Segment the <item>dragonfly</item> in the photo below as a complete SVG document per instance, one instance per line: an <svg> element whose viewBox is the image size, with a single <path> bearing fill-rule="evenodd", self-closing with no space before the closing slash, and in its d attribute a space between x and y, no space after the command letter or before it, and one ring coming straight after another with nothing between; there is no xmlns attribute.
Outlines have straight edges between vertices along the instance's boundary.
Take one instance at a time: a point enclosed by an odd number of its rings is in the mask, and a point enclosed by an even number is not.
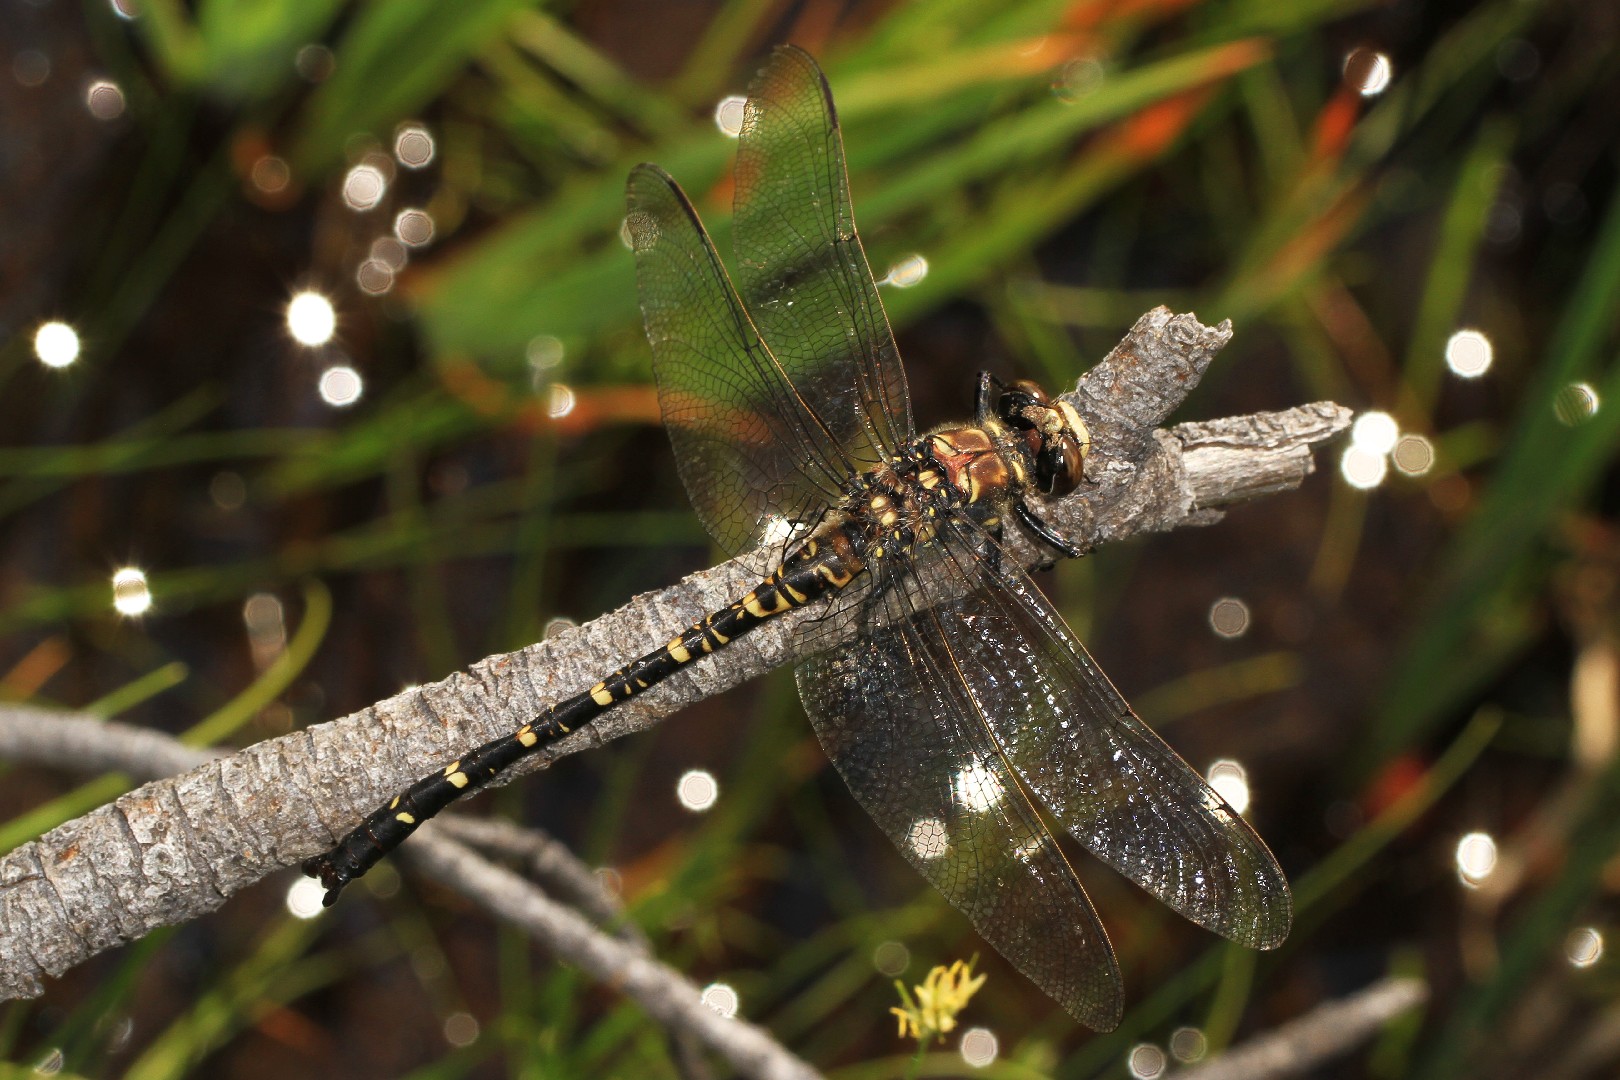
<svg viewBox="0 0 1620 1080"><path fill-rule="evenodd" d="M532 753L773 618L802 609L803 660L795 671L801 699L822 745L851 792L900 852L1005 958L1085 1026L1111 1031L1123 1015L1124 983L1108 937L1051 825L1189 920L1245 946L1269 950L1285 940L1292 918L1291 892L1276 859L1248 823L1136 715L1006 547L1016 529L1059 556L1082 554L1044 521L1031 500L1070 494L1083 485L1091 436L1076 408L1030 383L979 376L973 421L917 432L898 351L853 219L840 127L827 80L810 54L789 45L776 49L750 85L739 141L733 214L734 276L728 274L692 204L669 173L645 163L628 176L626 222L661 409L685 489L708 532L732 555L764 548L781 553L775 569L745 595L502 738L474 749L385 804L304 870L326 885L326 904L431 816Z"/></svg>

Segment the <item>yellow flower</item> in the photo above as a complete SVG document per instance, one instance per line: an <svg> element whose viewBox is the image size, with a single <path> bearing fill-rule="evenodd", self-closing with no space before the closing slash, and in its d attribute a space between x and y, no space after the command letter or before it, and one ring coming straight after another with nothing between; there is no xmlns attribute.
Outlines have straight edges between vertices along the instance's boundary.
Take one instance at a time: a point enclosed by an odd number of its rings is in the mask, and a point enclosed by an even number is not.
<svg viewBox="0 0 1620 1080"><path fill-rule="evenodd" d="M935 966L920 984L914 987L915 999L898 979L896 985L904 1007L891 1007L891 1012L898 1018L899 1036L915 1038L920 1042L942 1037L957 1026L956 1017L985 982L986 975L972 975L972 966L978 960L976 956L965 963L959 960L948 967Z"/></svg>

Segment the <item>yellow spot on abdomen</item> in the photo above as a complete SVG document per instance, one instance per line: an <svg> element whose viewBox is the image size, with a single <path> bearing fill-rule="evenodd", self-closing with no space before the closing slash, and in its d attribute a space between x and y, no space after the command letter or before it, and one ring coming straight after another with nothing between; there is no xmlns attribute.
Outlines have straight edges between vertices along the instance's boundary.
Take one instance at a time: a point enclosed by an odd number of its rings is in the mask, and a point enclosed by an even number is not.
<svg viewBox="0 0 1620 1080"><path fill-rule="evenodd" d="M469 778L465 772L457 771L446 775L450 783L459 789L467 787L470 781Z"/></svg>
<svg viewBox="0 0 1620 1080"><path fill-rule="evenodd" d="M413 815L405 812L396 814L396 820L401 823L407 825L413 825L417 822Z"/></svg>
<svg viewBox="0 0 1620 1080"><path fill-rule="evenodd" d="M593 701L600 706L606 707L613 704L613 698L606 688L604 682L599 682L591 689L590 694Z"/></svg>
<svg viewBox="0 0 1620 1080"><path fill-rule="evenodd" d="M745 602L745 610L754 617L764 619L787 610L791 606L779 590L773 589L771 593L773 604L771 608L766 608L759 598L756 592L750 593Z"/></svg>

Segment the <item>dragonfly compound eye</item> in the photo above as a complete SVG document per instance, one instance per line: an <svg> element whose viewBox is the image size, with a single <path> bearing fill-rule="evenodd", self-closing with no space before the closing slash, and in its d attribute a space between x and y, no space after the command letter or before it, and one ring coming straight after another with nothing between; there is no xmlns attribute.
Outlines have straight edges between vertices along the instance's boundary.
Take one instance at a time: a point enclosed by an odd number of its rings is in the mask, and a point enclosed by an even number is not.
<svg viewBox="0 0 1620 1080"><path fill-rule="evenodd" d="M1084 462L1089 449L1089 431L1075 409L1068 402L1060 401L1049 408L1036 426L1041 434L1041 441L1035 455L1037 486L1045 493L1052 496L1066 495L1076 489L1084 480Z"/></svg>

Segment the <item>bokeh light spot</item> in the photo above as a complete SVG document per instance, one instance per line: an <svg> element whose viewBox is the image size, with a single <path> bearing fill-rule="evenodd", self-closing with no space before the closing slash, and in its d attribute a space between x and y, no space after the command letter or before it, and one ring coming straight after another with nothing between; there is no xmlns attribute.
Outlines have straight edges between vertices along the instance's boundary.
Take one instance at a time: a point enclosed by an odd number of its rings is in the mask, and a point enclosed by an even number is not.
<svg viewBox="0 0 1620 1080"><path fill-rule="evenodd" d="M394 223L394 235L403 243L411 247L422 247L433 239L435 223L428 211L416 208L402 210L396 217Z"/></svg>
<svg viewBox="0 0 1620 1080"><path fill-rule="evenodd" d="M1211 607L1208 618L1211 627L1217 635L1228 639L1240 637L1247 631L1251 620L1250 612L1246 604L1240 599L1233 597L1224 597L1217 600Z"/></svg>
<svg viewBox="0 0 1620 1080"><path fill-rule="evenodd" d="M448 1015L443 1022L443 1034L449 1044L456 1047L468 1047L477 1041L481 1033L479 1022L471 1014L457 1011Z"/></svg>
<svg viewBox="0 0 1620 1080"><path fill-rule="evenodd" d="M731 95L722 99L717 105L714 112L714 122L721 133L730 138L736 138L740 135L744 119L746 99L739 95Z"/></svg>
<svg viewBox="0 0 1620 1080"><path fill-rule="evenodd" d="M1350 437L1353 444L1373 454L1384 455L1394 450L1399 434L1399 429L1395 419L1386 412L1370 411L1360 415L1353 424Z"/></svg>
<svg viewBox="0 0 1620 1080"><path fill-rule="evenodd" d="M309 44L300 48L295 55L294 64L296 72L309 83L320 83L329 77L335 69L335 56L326 46L318 44Z"/></svg>
<svg viewBox="0 0 1620 1080"><path fill-rule="evenodd" d="M1383 482L1387 475L1388 467L1386 456L1380 453L1375 453L1353 443L1345 449L1341 459L1341 475L1351 486L1364 490L1375 488Z"/></svg>
<svg viewBox="0 0 1620 1080"><path fill-rule="evenodd" d="M554 419L559 419L572 413L576 405L576 395L572 388L562 383L552 383L549 389L547 408L548 416Z"/></svg>
<svg viewBox="0 0 1620 1080"><path fill-rule="evenodd" d="M409 252L406 246L394 236L380 236L372 242L369 252L369 257L382 262L395 272L402 270L409 261Z"/></svg>
<svg viewBox="0 0 1620 1080"><path fill-rule="evenodd" d="M330 300L323 295L312 290L305 290L294 295L287 306L286 320L289 331L296 341L307 346L320 346L330 341L335 331L336 314Z"/></svg>
<svg viewBox="0 0 1620 1080"><path fill-rule="evenodd" d="M349 407L360 399L363 393L363 380L355 369L346 365L334 365L323 371L318 381L318 392L323 402L334 407Z"/></svg>
<svg viewBox="0 0 1620 1080"><path fill-rule="evenodd" d="M1469 888L1476 888L1494 873L1497 863L1497 846L1493 836L1483 832L1472 832L1460 838L1455 851L1456 870L1460 881Z"/></svg>
<svg viewBox="0 0 1620 1080"><path fill-rule="evenodd" d="M436 154L436 146L434 138L426 128L419 124L410 123L400 125L396 130L394 144L394 154L397 161L404 167L415 170L423 168L430 164Z"/></svg>
<svg viewBox="0 0 1620 1080"><path fill-rule="evenodd" d="M378 166L368 163L362 163L352 167L345 176L342 188L343 199L350 208L357 211L365 211L375 208L380 202L387 190L387 178Z"/></svg>
<svg viewBox="0 0 1620 1080"><path fill-rule="evenodd" d="M370 295L381 295L391 290L394 283L394 269L387 263L377 258L369 258L360 264L356 271L356 283L360 289Z"/></svg>
<svg viewBox="0 0 1620 1080"><path fill-rule="evenodd" d="M1207 771L1207 780L1211 787L1239 814L1246 813L1251 801L1251 793L1246 770L1242 764L1232 759L1219 759L1212 763Z"/></svg>
<svg viewBox="0 0 1620 1080"><path fill-rule="evenodd" d="M960 1053L965 1063L974 1068L984 1068L995 1062L999 1052L999 1043L994 1033L987 1028L973 1027L964 1032L959 1045Z"/></svg>
<svg viewBox="0 0 1620 1080"><path fill-rule="evenodd" d="M557 337L547 334L539 334L530 339L526 347L526 358L531 367L537 371L547 371L561 364L565 355L565 344Z"/></svg>
<svg viewBox="0 0 1620 1080"><path fill-rule="evenodd" d="M1157 1046L1147 1043L1141 1043L1131 1048L1127 1055L1127 1065L1130 1075L1137 1080L1154 1080L1163 1075L1167 1064L1164 1052Z"/></svg>
<svg viewBox="0 0 1620 1080"><path fill-rule="evenodd" d="M1103 82L1106 70L1097 58L1083 57L1067 62L1061 67L1051 83L1051 91L1059 101L1072 104L1096 90Z"/></svg>
<svg viewBox="0 0 1620 1080"><path fill-rule="evenodd" d="M739 1009L740 1001L738 994L730 985L720 982L715 982L705 987L701 993L701 999L704 1005L726 1018L734 1017Z"/></svg>
<svg viewBox="0 0 1620 1080"><path fill-rule="evenodd" d="M1578 968L1587 968L1597 963L1602 957L1604 950L1604 941L1601 932L1593 927L1582 927L1571 932L1565 940L1565 955L1571 965Z"/></svg>
<svg viewBox="0 0 1620 1080"><path fill-rule="evenodd" d="M85 92L86 107L94 118L105 121L115 119L125 112L125 97L120 87L110 80L99 79L90 83Z"/></svg>
<svg viewBox="0 0 1620 1080"><path fill-rule="evenodd" d="M318 880L301 876L289 886L285 898L285 905L288 912L297 918L305 920L313 918L323 910L324 888Z"/></svg>
<svg viewBox="0 0 1620 1080"><path fill-rule="evenodd" d="M1601 402L1595 389L1591 384L1584 382L1575 382L1564 387L1557 393L1554 403L1555 416L1564 425L1572 427L1585 423L1599 412Z"/></svg>
<svg viewBox="0 0 1620 1080"><path fill-rule="evenodd" d="M278 194L286 189L290 182L290 170L287 162L278 156L265 154L255 160L250 170L249 179L256 189L267 194Z"/></svg>
<svg viewBox="0 0 1620 1080"><path fill-rule="evenodd" d="M1172 1056L1178 1061L1184 1064L1195 1063L1204 1057L1208 1049L1207 1037L1199 1029L1191 1027L1178 1028L1172 1035L1169 1044Z"/></svg>
<svg viewBox="0 0 1620 1080"><path fill-rule="evenodd" d="M919 254L911 254L899 260L891 266L881 283L898 288L910 288L920 283L928 273L929 265L925 257Z"/></svg>
<svg viewBox="0 0 1620 1080"><path fill-rule="evenodd" d="M1447 342L1444 353L1447 365L1453 373L1463 378L1477 378L1488 372L1493 360L1493 347L1489 338L1478 329L1460 329L1452 334Z"/></svg>
<svg viewBox="0 0 1620 1080"><path fill-rule="evenodd" d="M245 482L239 473L231 470L221 470L213 475L209 483L209 494L216 507L225 511L233 511L241 508L246 502L247 491Z"/></svg>
<svg viewBox="0 0 1620 1080"><path fill-rule="evenodd" d="M150 610L153 602L146 576L139 568L125 567L116 571L113 577L113 606L118 613L127 616L139 616Z"/></svg>
<svg viewBox="0 0 1620 1080"><path fill-rule="evenodd" d="M880 943L873 951L873 965L878 972L889 977L899 976L909 967L911 958L909 950L902 942L890 940Z"/></svg>
<svg viewBox="0 0 1620 1080"><path fill-rule="evenodd" d="M69 366L78 359L81 349L80 339L74 328L64 322L53 320L42 324L36 331L33 344L36 357L48 367L60 369Z"/></svg>
<svg viewBox="0 0 1620 1080"><path fill-rule="evenodd" d="M12 74L16 82L25 88L35 88L41 85L50 77L51 65L49 57L38 49L25 49L17 52L12 59Z"/></svg>
<svg viewBox="0 0 1620 1080"><path fill-rule="evenodd" d="M1397 442L1391 454L1392 460L1399 471L1409 476L1421 476L1430 471L1435 463L1435 450L1430 441L1421 435L1411 434L1403 434Z"/></svg>
<svg viewBox="0 0 1620 1080"><path fill-rule="evenodd" d="M1346 83L1364 97L1375 97L1387 89L1392 79L1393 70L1390 58L1385 54L1368 48L1360 47L1351 51L1344 61L1343 72Z"/></svg>
<svg viewBox="0 0 1620 1080"><path fill-rule="evenodd" d="M695 769L686 771L679 779L676 788L677 799L683 808L689 811L700 813L712 809L718 798L718 784L716 779L708 770Z"/></svg>

